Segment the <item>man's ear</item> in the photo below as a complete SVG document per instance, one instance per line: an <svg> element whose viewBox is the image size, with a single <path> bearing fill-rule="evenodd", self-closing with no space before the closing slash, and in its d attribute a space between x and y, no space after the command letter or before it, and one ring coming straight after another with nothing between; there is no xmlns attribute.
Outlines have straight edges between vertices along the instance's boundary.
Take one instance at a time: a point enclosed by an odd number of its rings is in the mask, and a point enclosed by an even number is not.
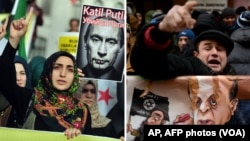
<svg viewBox="0 0 250 141"><path fill-rule="evenodd" d="M197 51L193 51L193 56L196 56L194 57L198 56L198 52Z"/></svg>
<svg viewBox="0 0 250 141"><path fill-rule="evenodd" d="M231 111L231 115L234 115L234 113L237 107L238 103L238 98L233 99L230 103L231 105L230 104Z"/></svg>

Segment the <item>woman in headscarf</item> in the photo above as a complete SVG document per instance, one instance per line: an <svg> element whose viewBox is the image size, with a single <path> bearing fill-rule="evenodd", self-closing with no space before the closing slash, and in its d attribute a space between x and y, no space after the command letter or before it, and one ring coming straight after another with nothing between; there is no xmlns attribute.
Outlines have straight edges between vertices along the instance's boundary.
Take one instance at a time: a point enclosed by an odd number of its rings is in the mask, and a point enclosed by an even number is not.
<svg viewBox="0 0 250 141"><path fill-rule="evenodd" d="M70 54L66 52L61 51L53 54L45 61L44 68L37 86L35 88L35 95L33 107L34 107L34 112L36 115L34 129L38 130L53 131L57 131L61 132L66 130L65 134L71 132L75 132L77 136L79 133L87 134L91 134L91 117L88 110L86 105L80 102L74 97L74 93L75 93L78 87L79 82L79 78L76 63L74 57Z"/></svg>
<svg viewBox="0 0 250 141"><path fill-rule="evenodd" d="M0 63L0 90L1 92L7 100L12 107L10 117L7 117L8 119L7 127L20 127L23 125L26 114L26 111L28 107L33 92L31 87L30 76L31 75L27 66L27 62L22 58L20 56L16 56L16 49L20 40L21 36L23 36L25 32L23 32L22 28L26 29L25 28L25 26L21 27L21 25L26 25L26 21L22 18L20 21L18 20L13 21L10 25L10 32L11 30L9 41L8 41L4 50L1 56ZM4 25L0 25L0 39L1 39L6 35L6 31L8 20L9 19L6 19ZM21 22L21 24L18 23Z"/></svg>
<svg viewBox="0 0 250 141"><path fill-rule="evenodd" d="M27 96L27 95L23 95L21 94L16 97L19 98L23 98L19 100L28 101L30 98L31 93L32 95L31 78L31 73L30 71L27 63L26 60L19 56L15 56L14 60L15 61L11 63L14 64L14 67L13 66L8 70L13 69L10 72L15 72L16 73L12 75L16 75L16 81L13 79L9 79L5 76L1 79L3 79L3 82L7 82L8 85L11 80L15 81L16 83L15 87L17 87L17 89L27 89L28 96L29 97L18 97L21 96ZM17 109L17 106L16 106L12 108L12 105L17 105L12 102L15 101L14 92L12 98L11 95L7 95L1 92L2 98L1 104L6 103L7 101L8 105L5 109L1 110L1 116L5 118L3 120L1 117L0 122L1 122L0 126L2 126L18 128L22 125L22 120L20 117L25 116L19 114L22 113L26 110L25 109L24 107L19 109ZM13 68L14 69L16 70L14 71ZM19 93L19 91L16 92ZM7 100L6 98L7 96Z"/></svg>
<svg viewBox="0 0 250 141"><path fill-rule="evenodd" d="M91 133L91 121L88 109L74 97L73 93L77 90L79 78L78 71L74 57L70 54L66 52L58 52L53 54L46 60L43 71L37 86L36 87L32 106L35 114L36 114L34 129L39 130L62 132L63 130L68 139L76 136L80 134L86 134ZM27 30L28 24L32 15L33 10L32 7L27 17L12 21L10 25L10 37L7 43L0 59L0 89L5 95L17 112L17 122L21 125L23 124L27 114L27 110L33 93L29 88L18 86L16 80L16 70L13 62L16 52L18 49L18 45L21 39L25 34ZM2 25L0 25L0 40L5 36L8 20Z"/></svg>
<svg viewBox="0 0 250 141"><path fill-rule="evenodd" d="M78 99L82 102L87 104L89 108L91 115L91 124L92 130L94 135L101 136L103 136L117 138L114 132L115 130L115 129L111 122L111 119L108 118L102 115L101 114L98 107L97 101L98 87L97 80L83 79L79 87L78 88L76 95Z"/></svg>
<svg viewBox="0 0 250 141"><path fill-rule="evenodd" d="M14 61L16 73L17 84L18 86L27 88L31 90L32 92L31 76L31 72L29 68L28 64L26 60L20 56L15 56Z"/></svg>
<svg viewBox="0 0 250 141"><path fill-rule="evenodd" d="M27 102L29 101L33 92L33 89L31 85L31 73L26 60L23 58L19 56L15 56L14 60L14 64L16 73L16 81L17 87L22 87L19 89L27 89L28 97L24 97L21 99L19 100L23 100ZM8 119L7 127L13 127L18 128L22 126L22 121L20 121L19 117L17 109L15 108L16 107L12 108L10 115ZM22 110L18 112L26 113L25 112L25 108ZM17 96L19 92L20 91L17 91ZM11 103L10 103L11 105L13 104Z"/></svg>

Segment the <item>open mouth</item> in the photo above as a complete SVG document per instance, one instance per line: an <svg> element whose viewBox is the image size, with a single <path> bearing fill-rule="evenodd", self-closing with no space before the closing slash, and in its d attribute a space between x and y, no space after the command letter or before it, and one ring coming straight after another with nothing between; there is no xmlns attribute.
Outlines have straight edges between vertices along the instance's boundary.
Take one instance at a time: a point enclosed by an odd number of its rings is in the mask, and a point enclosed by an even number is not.
<svg viewBox="0 0 250 141"><path fill-rule="evenodd" d="M221 63L217 60L211 60L207 63L212 64L219 65Z"/></svg>
<svg viewBox="0 0 250 141"><path fill-rule="evenodd" d="M214 67L218 67L220 64L221 63L217 60L211 60L208 62L209 66Z"/></svg>

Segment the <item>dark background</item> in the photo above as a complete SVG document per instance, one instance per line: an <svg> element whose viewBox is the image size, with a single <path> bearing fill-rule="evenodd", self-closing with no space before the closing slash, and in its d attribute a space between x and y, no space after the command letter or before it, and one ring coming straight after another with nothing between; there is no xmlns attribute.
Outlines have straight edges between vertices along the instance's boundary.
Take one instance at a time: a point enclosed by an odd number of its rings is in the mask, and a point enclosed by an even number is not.
<svg viewBox="0 0 250 141"><path fill-rule="evenodd" d="M137 10L141 12L145 13L149 10L161 9L165 13L174 5L176 4L181 5L182 5L188 0L127 0L127 2L131 2L135 5ZM233 6L233 2L232 0L228 0L228 6Z"/></svg>

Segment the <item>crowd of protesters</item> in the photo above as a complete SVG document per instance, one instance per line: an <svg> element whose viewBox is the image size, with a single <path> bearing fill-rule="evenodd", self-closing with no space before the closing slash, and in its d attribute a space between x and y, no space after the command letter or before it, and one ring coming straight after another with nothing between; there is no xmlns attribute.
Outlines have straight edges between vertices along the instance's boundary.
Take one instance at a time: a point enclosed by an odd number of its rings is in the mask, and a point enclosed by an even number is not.
<svg viewBox="0 0 250 141"><path fill-rule="evenodd" d="M222 32L234 41L236 45L241 47L233 49L236 50L243 49L245 54L247 48L242 47L243 46L250 42L247 38L248 36L239 31L246 31L250 25L250 21L249 8L242 6L236 8L230 7L226 7L220 11L207 12L203 10L196 10L192 9L190 16L196 21L192 28L188 29L183 28L183 29L178 31L172 32L173 36L173 40L174 46L172 47L170 52L176 54L184 56L192 56L194 47L193 46L193 39L197 36L203 31L207 30L212 29ZM137 38L138 34L144 30L147 25L154 23L160 23L163 19L166 14L162 10L158 9L153 9L148 11L144 13L138 10L132 2L128 2L127 5L127 75L136 74L136 73L131 65L130 57L132 49L135 45ZM237 74L243 75L247 75L250 71L246 68L249 64L246 56L238 56L234 54L242 54L238 51L233 51L228 57L228 63L233 66L237 65L238 66L233 68L236 69ZM241 67L246 67L243 69L239 68Z"/></svg>
<svg viewBox="0 0 250 141"><path fill-rule="evenodd" d="M165 80L174 78L178 76L197 75L250 75L250 60L249 56L250 48L249 43L250 45L250 11L246 7L242 6L236 8L232 7L226 7L220 11L215 11L209 12L201 10L194 10L197 3L196 1L189 1L182 5L174 5L168 12L164 13L160 10L150 10L145 13L139 12L131 2L127 6L127 76L139 75L146 79L155 80ZM225 124L241 124L243 125L250 124L249 119L249 111L250 101L239 99L236 110L232 114L232 118ZM146 15L143 17L138 18L138 15Z"/></svg>
<svg viewBox="0 0 250 141"><path fill-rule="evenodd" d="M110 110L119 109L116 113L122 112L117 118L121 119L113 119L114 115L109 115L110 119L107 118L99 114L97 116L95 113L86 102L78 99L76 95L78 88L82 90L78 93L88 93L88 91L82 91L83 88L79 88L84 75L81 69L77 67L76 60L74 56L71 53L63 51L58 51L53 53L47 58L40 56L36 56L29 61L24 58L17 53L19 47L20 40L24 37L27 32L32 15L35 11L35 7L30 7L27 16L24 18L12 19L7 17L0 26L0 40L5 39L7 40L6 44L1 44L1 48L3 48L3 52L0 57L0 106L0 127L4 127L45 131L58 132L63 132L67 139L71 139L83 134L116 138L124 140L124 128L119 126L124 120L120 118L123 114L122 106L116 106ZM117 85L118 89L123 90L123 83ZM108 119L108 123L99 123L103 121L98 119ZM116 92L122 97L124 92L120 90ZM96 89L94 95L97 96L98 90L96 86ZM108 124L109 131L103 128ZM8 31L10 37L5 37ZM120 102L124 98L119 98ZM120 129L116 129L118 125ZM109 113L113 114L113 111Z"/></svg>

